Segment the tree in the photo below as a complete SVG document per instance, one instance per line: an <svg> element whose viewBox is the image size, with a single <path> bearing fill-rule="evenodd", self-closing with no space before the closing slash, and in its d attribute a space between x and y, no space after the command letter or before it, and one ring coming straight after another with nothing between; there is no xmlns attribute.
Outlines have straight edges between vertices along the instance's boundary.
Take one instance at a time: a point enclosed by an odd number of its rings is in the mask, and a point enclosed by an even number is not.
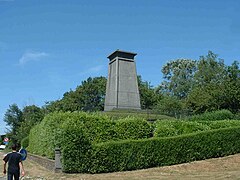
<svg viewBox="0 0 240 180"><path fill-rule="evenodd" d="M178 118L183 114L184 109L184 105L183 101L174 96L170 96L166 95L158 102L157 106L155 106L155 110L160 113L163 114L171 116Z"/></svg>
<svg viewBox="0 0 240 180"><path fill-rule="evenodd" d="M215 54L211 51L210 50L206 56L200 56L200 58L197 64L197 70L194 77L196 87L197 86L204 86L204 85L212 83L217 84L223 83L224 80L227 74L227 69L224 63L224 61L223 59L219 59L217 54Z"/></svg>
<svg viewBox="0 0 240 180"><path fill-rule="evenodd" d="M6 112L4 116L4 122L6 122L6 124L10 127L8 135L12 141L12 142L16 142L17 140L17 131L20 126L20 125L23 120L22 116L22 112L17 105L18 104L13 104L11 105L10 105Z"/></svg>
<svg viewBox="0 0 240 180"><path fill-rule="evenodd" d="M28 136L31 129L34 126L40 122L41 122L44 117L44 114L43 109L40 108L35 105L31 105L29 106L25 106L22 111L22 117L23 119L21 123L20 124L19 128L17 130L17 138L19 141L19 142L24 138Z"/></svg>
<svg viewBox="0 0 240 180"><path fill-rule="evenodd" d="M88 79L83 81L81 85L77 87L75 91L72 90L68 92L64 93L63 98L59 100L47 103L45 107L46 108L47 112L58 111L72 111L70 112L77 111L100 111L104 109L104 104L106 87L106 83L107 81L105 77L97 77L93 78L89 77Z"/></svg>
<svg viewBox="0 0 240 180"><path fill-rule="evenodd" d="M223 98L223 93L224 86L222 85L213 84L209 83L204 86L195 87L189 94L186 100L186 105L190 111L191 111L195 114L203 113L207 111L212 111L221 109L221 105L220 100L224 99Z"/></svg>
<svg viewBox="0 0 240 180"><path fill-rule="evenodd" d="M231 111L236 113L237 112L240 110L240 75L239 62L235 61L234 61L231 66L228 66L227 73L227 75L224 81L224 88L222 94L224 94L224 98L221 105L223 107L221 108L227 109Z"/></svg>
<svg viewBox="0 0 240 180"><path fill-rule="evenodd" d="M197 69L197 65L195 60L185 59L178 59L169 62L165 65L164 65L162 69L163 77L165 79L159 87L159 90L169 95L178 97L179 99L183 99L187 97L188 93L191 91L193 84L194 79L193 78L195 73Z"/></svg>
<svg viewBox="0 0 240 180"><path fill-rule="evenodd" d="M201 56L197 66L197 70L194 77L195 82L193 89L189 94L186 102L188 107L195 113L202 113L206 111L210 111L223 109L227 109L233 112L237 112L240 107L240 77L240 73L238 65L239 64L236 60L231 66L226 66L223 59L219 59L217 55L210 51L206 56Z"/></svg>
<svg viewBox="0 0 240 180"><path fill-rule="evenodd" d="M158 102L161 98L161 94L158 94L155 90L150 84L149 82L145 81L142 80L141 76L138 76L138 83L140 98L141 108L144 109L151 109L155 106L156 106Z"/></svg>

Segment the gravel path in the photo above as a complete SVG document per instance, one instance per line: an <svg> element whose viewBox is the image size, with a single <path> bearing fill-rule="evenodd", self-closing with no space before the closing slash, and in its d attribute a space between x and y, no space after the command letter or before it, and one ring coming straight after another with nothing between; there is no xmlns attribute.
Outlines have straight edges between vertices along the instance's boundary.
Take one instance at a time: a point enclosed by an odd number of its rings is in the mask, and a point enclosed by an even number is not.
<svg viewBox="0 0 240 180"><path fill-rule="evenodd" d="M39 165L35 162L28 160L24 161L24 165L26 173L26 176L22 180L70 180L142 180L180 180L195 180L199 179L214 180L226 180L224 179L239 180L240 178L240 153L235 155L227 156L228 157L210 159L202 161L197 161L189 163L182 164L162 167L152 168L134 171L118 172L114 173L92 174L75 174L55 173L46 169ZM3 176L2 169L2 165L3 161L0 161L0 165L1 169L0 176L1 178ZM3 155L0 151L1 158Z"/></svg>

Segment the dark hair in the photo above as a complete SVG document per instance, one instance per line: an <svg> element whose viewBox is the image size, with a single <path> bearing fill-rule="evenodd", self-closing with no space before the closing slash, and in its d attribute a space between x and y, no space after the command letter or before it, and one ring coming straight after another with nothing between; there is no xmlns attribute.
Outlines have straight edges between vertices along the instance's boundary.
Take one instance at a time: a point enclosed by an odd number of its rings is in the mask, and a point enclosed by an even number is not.
<svg viewBox="0 0 240 180"><path fill-rule="evenodd" d="M17 144L13 144L12 146L12 150L17 150L18 147Z"/></svg>

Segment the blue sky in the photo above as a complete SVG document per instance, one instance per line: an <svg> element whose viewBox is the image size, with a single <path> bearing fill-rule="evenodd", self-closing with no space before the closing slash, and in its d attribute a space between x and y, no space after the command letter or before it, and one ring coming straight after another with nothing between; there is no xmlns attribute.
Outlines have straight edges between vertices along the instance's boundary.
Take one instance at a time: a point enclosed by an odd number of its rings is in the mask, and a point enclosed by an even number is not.
<svg viewBox="0 0 240 180"><path fill-rule="evenodd" d="M240 1L234 0L116 0L0 0L0 80L1 84L0 93L1 97L0 104L0 134L4 134L5 126L3 118L6 111L11 104L15 103L21 108L27 105L33 105L42 106L47 101L60 99L65 92L73 89L88 77L107 76L108 66L107 56L117 49L136 52L137 73L142 76L143 80L149 81L152 85L157 86L162 80L161 68L167 61L179 58L199 59L199 55L206 55L210 49L226 62L229 66L235 60L240 60Z"/></svg>

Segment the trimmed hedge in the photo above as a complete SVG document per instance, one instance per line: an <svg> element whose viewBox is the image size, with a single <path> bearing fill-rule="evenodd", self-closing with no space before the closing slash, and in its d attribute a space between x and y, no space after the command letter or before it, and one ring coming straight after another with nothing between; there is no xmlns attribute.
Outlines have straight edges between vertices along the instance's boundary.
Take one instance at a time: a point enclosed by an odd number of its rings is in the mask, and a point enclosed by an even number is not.
<svg viewBox="0 0 240 180"><path fill-rule="evenodd" d="M24 138L23 138L21 142L21 147L23 148L27 148L29 144L29 137L28 136Z"/></svg>
<svg viewBox="0 0 240 180"><path fill-rule="evenodd" d="M171 120L173 121L166 120L156 121L156 126L154 132L154 137L162 137L175 136L185 134L187 134L200 131L205 131L210 130L210 128L209 126L198 122L192 121L187 121Z"/></svg>
<svg viewBox="0 0 240 180"><path fill-rule="evenodd" d="M187 118L188 120L197 121L208 121L221 120L230 119L234 119L234 115L231 111L227 110L217 110L219 111L207 112L206 112L202 114L192 116Z"/></svg>
<svg viewBox="0 0 240 180"><path fill-rule="evenodd" d="M157 122L156 120L154 131L154 137L164 137L175 136L179 135L192 133L197 132L223 128L234 127L240 126L240 121L238 120L231 120L211 121L198 121L170 120L158 120Z"/></svg>
<svg viewBox="0 0 240 180"><path fill-rule="evenodd" d="M219 121L204 121L200 123L207 125L207 127L208 125L210 129L215 129L226 128L240 126L240 121L238 120L223 120Z"/></svg>
<svg viewBox="0 0 240 180"><path fill-rule="evenodd" d="M96 173L129 170L175 164L214 157L217 157L240 152L240 126L240 121L233 120L217 121L180 121L174 120L157 121L155 131L155 136L175 136L173 137L157 138L159 137L150 138L153 131L152 125L145 120L133 117L129 117L125 119L113 121L107 116L97 113L91 114L83 112L66 113L60 112L55 112L45 117L43 121L32 129L29 136L29 143L28 150L32 153L48 157L49 158L54 158L54 151L55 147L60 147L62 152L62 160L64 171L69 173L80 172ZM129 140L113 141L120 139L127 139ZM217 128L223 128L225 129L209 130Z"/></svg>
<svg viewBox="0 0 240 180"><path fill-rule="evenodd" d="M196 133L172 137L160 138L155 138L139 140L129 140L114 142L110 142L93 145L92 160L91 168L88 172L94 173L111 172L147 168L159 166L170 165L206 159L208 158L219 157L240 152L240 127L233 128L229 128ZM78 172L83 172L80 168Z"/></svg>
<svg viewBox="0 0 240 180"><path fill-rule="evenodd" d="M61 153L62 157L61 159L63 167L63 172L74 173L79 172L79 170L84 171L82 172L87 172L89 168L88 166L89 164L89 157L91 156L91 152L92 146L91 142L84 131L84 127L85 126L73 123L71 124L65 124L62 129L62 136L63 134L61 141L62 145L61 146Z"/></svg>
<svg viewBox="0 0 240 180"><path fill-rule="evenodd" d="M68 112L57 112L49 114L45 117L41 123L32 128L30 132L29 139L29 145L28 149L31 153L36 154L47 157L53 159L54 157L54 151L55 147L61 147L62 145L61 139L65 136L63 130L63 126L72 126L73 123L76 126L81 126L84 133L88 138L89 141L93 144L104 142L112 140L127 139L138 139L147 138L151 136L152 129L150 125L147 121L143 119L133 118L127 118L120 120L115 121L111 120L108 116L97 113L93 113L91 114L83 112L76 112L72 113Z"/></svg>
<svg viewBox="0 0 240 180"><path fill-rule="evenodd" d="M71 112L64 113L60 112L58 113L52 113L44 117L43 121L39 124L32 128L29 135L29 144L28 149L31 153L43 156L47 156L48 158L53 159L55 155L54 156L54 151L55 147L60 147L60 143L59 140L61 136L61 126L64 121L67 121L72 120L77 118L75 113L69 113Z"/></svg>
<svg viewBox="0 0 240 180"><path fill-rule="evenodd" d="M128 118L117 120L115 126L115 132L116 134L114 139L122 140L127 139L141 139L148 138L152 136L152 126L144 119L142 119L134 117L128 117Z"/></svg>

